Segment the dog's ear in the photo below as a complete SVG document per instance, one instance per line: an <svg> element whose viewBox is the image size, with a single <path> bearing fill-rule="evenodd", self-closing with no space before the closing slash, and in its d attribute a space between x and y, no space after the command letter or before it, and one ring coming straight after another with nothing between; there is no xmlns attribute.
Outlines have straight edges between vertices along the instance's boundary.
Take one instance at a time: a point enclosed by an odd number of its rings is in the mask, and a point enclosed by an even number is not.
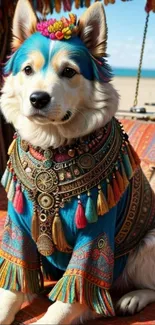
<svg viewBox="0 0 155 325"><path fill-rule="evenodd" d="M107 42L107 30L106 19L104 9L102 4L98 2L96 2L88 8L85 12L80 18L78 24L78 35L82 40L93 56L97 57L101 57L105 56L106 52Z"/></svg>
<svg viewBox="0 0 155 325"><path fill-rule="evenodd" d="M30 0L18 0L17 6L16 7L14 16L13 21L13 33L12 48L15 50L23 43L25 39L27 39L30 35L36 31L37 18L35 14L29 1Z"/></svg>

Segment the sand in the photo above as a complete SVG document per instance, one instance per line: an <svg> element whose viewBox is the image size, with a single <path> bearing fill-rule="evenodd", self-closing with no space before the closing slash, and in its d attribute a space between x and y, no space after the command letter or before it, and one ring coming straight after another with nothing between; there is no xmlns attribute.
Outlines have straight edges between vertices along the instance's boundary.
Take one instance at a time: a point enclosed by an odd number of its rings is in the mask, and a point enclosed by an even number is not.
<svg viewBox="0 0 155 325"><path fill-rule="evenodd" d="M119 110L129 110L133 105L135 93L136 83L136 78L128 77L115 77L112 82L116 89L120 95L120 99ZM145 104L146 102L151 103L155 103L155 79L150 79L142 78L140 81L139 93L138 100L138 104L137 106L146 108L148 112L151 111L155 112L155 106L146 106Z"/></svg>

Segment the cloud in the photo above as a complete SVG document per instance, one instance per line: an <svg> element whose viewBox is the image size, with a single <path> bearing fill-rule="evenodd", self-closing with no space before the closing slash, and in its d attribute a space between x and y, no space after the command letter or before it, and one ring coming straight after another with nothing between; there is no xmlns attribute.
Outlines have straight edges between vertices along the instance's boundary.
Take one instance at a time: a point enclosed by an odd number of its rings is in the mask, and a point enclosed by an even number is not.
<svg viewBox="0 0 155 325"><path fill-rule="evenodd" d="M109 40L108 49L108 54L110 55L109 59L109 63L114 66L119 67L137 67L139 63L141 47L142 45L139 39L137 42L136 38L132 37L128 37L126 41L118 42L115 40L114 42L110 41ZM143 68L154 68L155 70L155 43L154 39L150 38L146 40L146 44L144 53L143 62Z"/></svg>

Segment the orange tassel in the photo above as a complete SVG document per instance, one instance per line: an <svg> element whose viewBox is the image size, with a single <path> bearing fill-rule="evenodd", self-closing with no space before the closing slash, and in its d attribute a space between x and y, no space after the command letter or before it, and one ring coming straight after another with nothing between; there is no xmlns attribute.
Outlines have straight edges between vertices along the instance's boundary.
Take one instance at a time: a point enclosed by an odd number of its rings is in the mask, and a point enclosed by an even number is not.
<svg viewBox="0 0 155 325"><path fill-rule="evenodd" d="M99 189L97 201L97 212L98 216L102 216L103 215L109 211L108 205L102 190L101 191L101 187L99 184L98 189Z"/></svg>
<svg viewBox="0 0 155 325"><path fill-rule="evenodd" d="M85 0L85 6L88 8L90 5L90 0Z"/></svg>
<svg viewBox="0 0 155 325"><path fill-rule="evenodd" d="M115 175L119 188L121 193L123 193L124 189L124 184L123 179L119 171L118 172L118 168L115 173Z"/></svg>
<svg viewBox="0 0 155 325"><path fill-rule="evenodd" d="M123 164L122 162L121 164L121 170L124 184L124 189L126 189L129 183L128 179L127 178Z"/></svg>
<svg viewBox="0 0 155 325"><path fill-rule="evenodd" d="M113 177L113 189L115 201L116 203L120 200L121 194L120 189L119 188L115 177Z"/></svg>
<svg viewBox="0 0 155 325"><path fill-rule="evenodd" d="M114 194L111 186L109 182L108 181L107 188L107 197L108 205L110 209L115 206L116 202L115 201Z"/></svg>
<svg viewBox="0 0 155 325"><path fill-rule="evenodd" d="M80 0L75 0L75 8L78 9L79 9L80 5Z"/></svg>
<svg viewBox="0 0 155 325"><path fill-rule="evenodd" d="M129 143L128 147L129 149L133 159L135 163L136 167L140 165L140 161L141 162L139 157L134 149L130 143Z"/></svg>
<svg viewBox="0 0 155 325"><path fill-rule="evenodd" d="M82 204L80 200L80 198L78 195L78 206L76 212L75 219L76 227L79 229L85 228L87 224L87 220L85 216L85 212Z"/></svg>

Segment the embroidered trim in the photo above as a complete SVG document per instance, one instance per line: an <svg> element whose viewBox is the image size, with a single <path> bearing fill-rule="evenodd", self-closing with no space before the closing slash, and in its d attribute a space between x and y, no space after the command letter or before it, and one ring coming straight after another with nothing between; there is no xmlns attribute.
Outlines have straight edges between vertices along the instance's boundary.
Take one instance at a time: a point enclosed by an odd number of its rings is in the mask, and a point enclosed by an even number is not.
<svg viewBox="0 0 155 325"><path fill-rule="evenodd" d="M73 252L71 260L68 266L67 270L64 275L58 282L49 295L50 300L60 300L64 302L70 303L79 302L82 304L86 304L93 310L106 316L114 316L114 310L111 298L109 293L107 289L111 288L111 283L113 276L114 255L110 247L107 235L103 233L94 240L80 247L80 248Z"/></svg>
<svg viewBox="0 0 155 325"><path fill-rule="evenodd" d="M115 254L115 259L127 253L135 247L137 246L140 241L151 228L152 230L155 226L155 222L154 218L155 214L155 205L154 194L141 168L138 168L131 182L131 187L129 199L126 203L126 207L122 214L122 219L124 216L124 221L122 227L118 233L115 238L116 247Z"/></svg>

